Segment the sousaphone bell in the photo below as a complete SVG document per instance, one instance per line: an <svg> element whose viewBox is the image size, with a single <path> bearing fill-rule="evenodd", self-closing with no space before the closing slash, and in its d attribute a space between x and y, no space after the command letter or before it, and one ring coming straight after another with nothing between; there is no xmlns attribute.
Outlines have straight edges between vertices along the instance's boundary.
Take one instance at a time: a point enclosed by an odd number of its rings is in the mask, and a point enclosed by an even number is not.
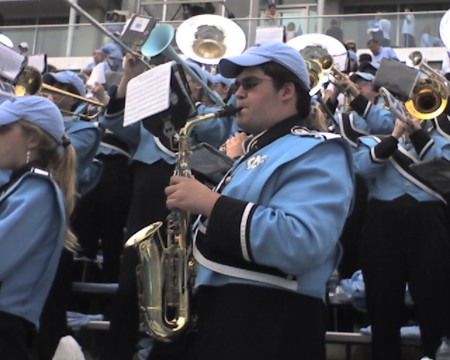
<svg viewBox="0 0 450 360"><path fill-rule="evenodd" d="M347 51L344 45L336 39L330 36L318 33L312 33L295 37L287 42L288 45L299 51L306 63L309 72L311 89L310 94L314 94L319 90L323 83L327 82L329 73L345 71L347 64Z"/></svg>
<svg viewBox="0 0 450 360"><path fill-rule="evenodd" d="M216 65L224 57L236 56L241 54L245 50L246 44L246 38L245 34L238 24L229 19L222 16L205 14L192 17L183 22L178 28L176 32L176 43L180 51L187 57L202 64L211 65Z"/></svg>

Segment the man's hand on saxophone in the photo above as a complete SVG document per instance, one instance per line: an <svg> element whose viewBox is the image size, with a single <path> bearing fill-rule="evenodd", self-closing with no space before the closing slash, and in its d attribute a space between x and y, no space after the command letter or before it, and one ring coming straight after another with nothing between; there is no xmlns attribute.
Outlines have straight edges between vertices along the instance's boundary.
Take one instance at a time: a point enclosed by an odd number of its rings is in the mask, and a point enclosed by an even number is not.
<svg viewBox="0 0 450 360"><path fill-rule="evenodd" d="M169 210L180 210L209 217L216 202L221 195L211 190L193 177L192 178L177 176L171 176L170 185L165 189L165 193L167 196L166 204Z"/></svg>

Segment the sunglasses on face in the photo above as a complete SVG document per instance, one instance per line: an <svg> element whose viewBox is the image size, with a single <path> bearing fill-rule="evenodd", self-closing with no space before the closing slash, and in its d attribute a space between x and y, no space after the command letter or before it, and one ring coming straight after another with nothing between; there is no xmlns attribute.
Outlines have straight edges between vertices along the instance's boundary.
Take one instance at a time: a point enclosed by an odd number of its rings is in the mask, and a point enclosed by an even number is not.
<svg viewBox="0 0 450 360"><path fill-rule="evenodd" d="M270 78L263 78L251 77L247 77L235 82L235 84L238 90L241 86L243 90L247 91L252 89L259 85L262 81L272 81L272 79Z"/></svg>

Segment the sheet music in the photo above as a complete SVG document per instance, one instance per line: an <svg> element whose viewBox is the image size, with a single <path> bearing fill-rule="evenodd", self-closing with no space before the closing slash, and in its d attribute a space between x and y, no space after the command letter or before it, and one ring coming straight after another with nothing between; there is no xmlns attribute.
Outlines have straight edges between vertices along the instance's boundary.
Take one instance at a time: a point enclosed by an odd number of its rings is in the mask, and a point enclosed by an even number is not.
<svg viewBox="0 0 450 360"><path fill-rule="evenodd" d="M46 55L44 54L35 54L37 55L32 55L28 56L28 65L36 68L42 73L44 73L46 69Z"/></svg>
<svg viewBox="0 0 450 360"><path fill-rule="evenodd" d="M7 79L11 81L15 80L21 71L22 67L25 57L14 50L0 43L0 75Z"/></svg>
<svg viewBox="0 0 450 360"><path fill-rule="evenodd" d="M159 113L169 108L169 104L171 72L172 61L158 66L147 71L131 80L127 87L127 93L125 105L124 126L128 126L148 117Z"/></svg>
<svg viewBox="0 0 450 360"><path fill-rule="evenodd" d="M91 74L88 79L88 80L85 85L92 86L96 83L102 84L106 83L105 73L104 68L104 63L102 62L98 64L92 69L92 70Z"/></svg>

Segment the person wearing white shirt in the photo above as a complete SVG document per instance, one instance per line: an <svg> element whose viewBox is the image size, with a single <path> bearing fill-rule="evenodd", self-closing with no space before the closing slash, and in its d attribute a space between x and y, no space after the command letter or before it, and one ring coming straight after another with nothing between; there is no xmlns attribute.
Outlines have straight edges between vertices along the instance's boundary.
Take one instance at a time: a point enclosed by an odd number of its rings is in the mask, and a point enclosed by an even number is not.
<svg viewBox="0 0 450 360"><path fill-rule="evenodd" d="M402 26L402 30L401 32L403 36L404 40L404 46L407 47L415 47L414 30L415 32L415 17L412 13L412 10L409 8L405 8L404 13L405 11L405 15Z"/></svg>
<svg viewBox="0 0 450 360"><path fill-rule="evenodd" d="M444 55L443 56L441 68L441 72L444 76L447 74L449 74L445 77L450 76L450 51L445 51Z"/></svg>

